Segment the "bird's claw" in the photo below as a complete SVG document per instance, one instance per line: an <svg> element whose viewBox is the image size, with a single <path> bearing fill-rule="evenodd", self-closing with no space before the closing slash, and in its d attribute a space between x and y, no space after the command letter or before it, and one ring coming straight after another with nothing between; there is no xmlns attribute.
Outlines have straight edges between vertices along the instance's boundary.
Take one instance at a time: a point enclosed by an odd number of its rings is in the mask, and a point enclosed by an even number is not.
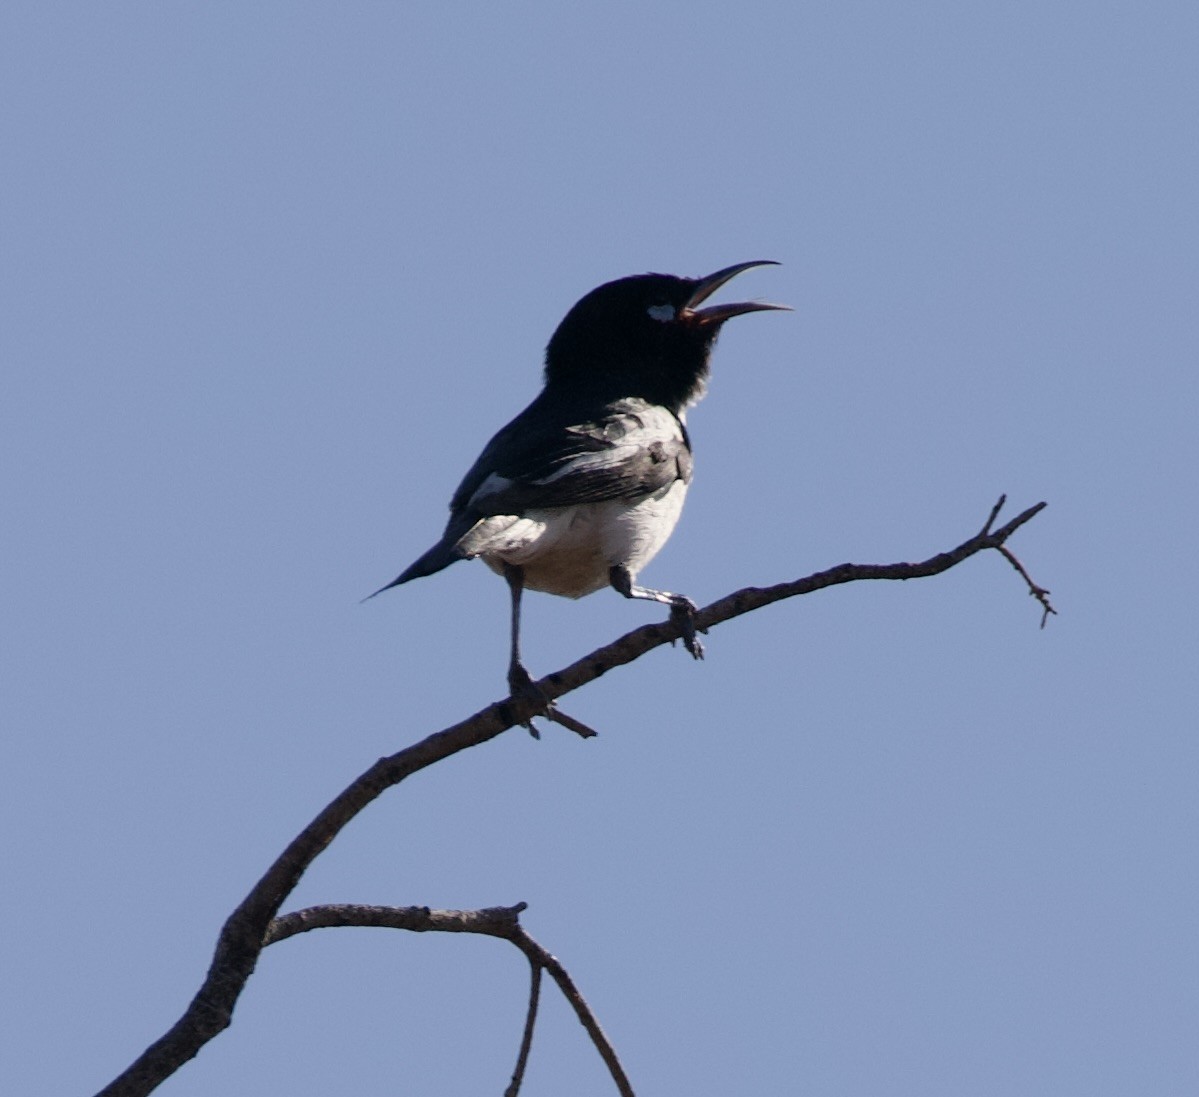
<svg viewBox="0 0 1199 1097"><path fill-rule="evenodd" d="M538 706L533 714L563 726L574 732L582 738L594 737L599 734L589 726L561 711L536 683L522 664L516 664L509 668L508 681L511 695L514 700L532 700ZM541 739L540 733L531 716L522 724L534 739Z"/></svg>
<svg viewBox="0 0 1199 1097"><path fill-rule="evenodd" d="M522 664L517 663L509 668L508 681L511 696L515 700L532 700L538 703L536 714L552 719L551 712L553 708L553 703L536 684L527 670ZM531 717L522 723L533 738L540 739L540 733Z"/></svg>
<svg viewBox="0 0 1199 1097"><path fill-rule="evenodd" d="M698 632L706 632L706 629L697 629L695 617L699 609L691 600L681 596L671 603L670 620L679 630L685 648L697 661L704 658L704 647L699 639Z"/></svg>

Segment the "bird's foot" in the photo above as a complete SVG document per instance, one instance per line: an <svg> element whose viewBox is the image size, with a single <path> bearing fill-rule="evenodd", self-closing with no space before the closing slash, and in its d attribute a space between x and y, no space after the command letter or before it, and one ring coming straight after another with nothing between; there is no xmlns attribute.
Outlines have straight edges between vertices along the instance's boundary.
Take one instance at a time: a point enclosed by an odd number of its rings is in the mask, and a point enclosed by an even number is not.
<svg viewBox="0 0 1199 1097"><path fill-rule="evenodd" d="M556 705L535 682L523 664L515 663L509 668L508 682L511 695L514 700L530 700L538 704L534 714L565 727L584 738L596 737L598 733L593 729L558 709ZM530 715L528 720L521 722L533 738L540 739L540 732Z"/></svg>
<svg viewBox="0 0 1199 1097"><path fill-rule="evenodd" d="M671 603L670 620L679 629L685 649L697 660L704 659L704 648L697 632L706 632L706 629L697 629L695 618L699 608L691 600L681 595L674 595Z"/></svg>
<svg viewBox="0 0 1199 1097"><path fill-rule="evenodd" d="M515 663L508 670L508 682L511 696L515 700L532 700L538 703L538 714L548 717L549 712L554 704L537 685L523 664ZM540 739L540 733L531 717L522 724L534 738Z"/></svg>

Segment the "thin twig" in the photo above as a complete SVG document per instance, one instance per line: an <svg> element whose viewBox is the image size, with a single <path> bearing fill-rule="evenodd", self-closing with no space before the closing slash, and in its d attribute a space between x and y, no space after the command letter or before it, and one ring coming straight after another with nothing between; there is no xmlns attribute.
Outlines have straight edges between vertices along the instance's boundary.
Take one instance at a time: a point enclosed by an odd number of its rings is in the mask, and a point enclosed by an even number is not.
<svg viewBox="0 0 1199 1097"><path fill-rule="evenodd" d="M530 987L529 1002L521 1044L511 1081L505 1092L504 1097L517 1097L523 1079L531 1049L539 1002L542 967L531 958L527 957L530 968Z"/></svg>
<svg viewBox="0 0 1199 1097"><path fill-rule="evenodd" d="M271 921L264 939L265 946L314 929L352 926L402 929L417 932L433 931L483 934L511 941L525 956L533 969L529 1005L521 1047L513 1077L504 1097L513 1097L518 1092L527 1063L537 1013L541 969L548 971L573 1009L608 1068L622 1097L635 1097L615 1050L592 1011L561 962L529 935L519 922L519 915L528 905L522 902L510 907L495 907L478 910L433 910L427 907L396 907L355 904L328 904L291 912Z"/></svg>
<svg viewBox="0 0 1199 1097"><path fill-rule="evenodd" d="M506 698L388 757L381 758L333 799L278 857L223 925L206 979L179 1020L100 1093L100 1097L145 1097L231 1023L232 1011L255 966L270 923L307 868L347 824L384 791L425 768L527 722L540 711L547 699L552 701L682 635L680 624L669 621L637 628L536 683L538 694L527 698ZM993 516L982 531L951 550L920 562L883 565L843 564L805 578L765 588L746 587L698 611L693 627L704 632L723 622L783 599L858 580L905 580L936 575L983 551L1001 548L1009 537L1044 508L1044 502L1031 506L998 530L991 530Z"/></svg>
<svg viewBox="0 0 1199 1097"><path fill-rule="evenodd" d="M1050 614L1057 615L1057 612L1049 602L1050 591L1036 584L1020 561L1012 551L1004 545L999 545L998 550L1024 579L1028 586L1030 595L1036 598L1043 608L1043 612L1040 626L1043 630Z"/></svg>
<svg viewBox="0 0 1199 1097"><path fill-rule="evenodd" d="M552 722L556 723L572 731L580 737L585 739L599 736L598 732L563 711L555 705L551 704L541 715ZM539 737L535 731L533 737Z"/></svg>
<svg viewBox="0 0 1199 1097"><path fill-rule="evenodd" d="M998 500L992 509L980 533L981 537L989 534L993 524L1006 502L1006 494L1001 494Z"/></svg>
<svg viewBox="0 0 1199 1097"><path fill-rule="evenodd" d="M571 1006L603 1059L622 1097L635 1097L627 1076L612 1045L589 1006L560 962L527 934L522 927L518 925L509 939L529 957L531 963L535 963L547 970Z"/></svg>

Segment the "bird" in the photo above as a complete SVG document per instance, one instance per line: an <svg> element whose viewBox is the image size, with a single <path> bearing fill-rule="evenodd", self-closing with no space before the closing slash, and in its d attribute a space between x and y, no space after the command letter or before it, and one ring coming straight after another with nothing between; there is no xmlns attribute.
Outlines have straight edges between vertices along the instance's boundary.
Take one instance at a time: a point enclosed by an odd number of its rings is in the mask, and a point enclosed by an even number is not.
<svg viewBox="0 0 1199 1097"><path fill-rule="evenodd" d="M544 386L538 397L488 442L451 497L449 519L440 539L394 579L367 598L421 577L431 576L460 560L479 558L507 581L510 597L508 686L514 698L539 693L520 655L521 596L526 589L577 599L609 586L624 597L666 604L687 651L696 659L704 657L695 622L697 607L686 595L639 585L638 573L660 550L676 527L692 477L693 458L685 411L705 394L711 350L725 321L743 314L789 308L757 301L701 306L731 279L755 267L778 265L774 260L756 260L725 267L700 279L650 273L612 280L590 291L570 309L549 340L544 358ZM552 719L552 707L547 700L540 710Z"/></svg>

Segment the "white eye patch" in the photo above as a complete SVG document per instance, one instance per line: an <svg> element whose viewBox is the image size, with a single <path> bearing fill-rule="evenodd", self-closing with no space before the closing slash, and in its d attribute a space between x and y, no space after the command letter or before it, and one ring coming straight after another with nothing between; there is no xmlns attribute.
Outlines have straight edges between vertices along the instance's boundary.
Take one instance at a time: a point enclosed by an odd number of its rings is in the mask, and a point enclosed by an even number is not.
<svg viewBox="0 0 1199 1097"><path fill-rule="evenodd" d="M676 311L674 307L668 304L650 306L647 311L649 316L655 320L663 323L672 321L675 317Z"/></svg>

